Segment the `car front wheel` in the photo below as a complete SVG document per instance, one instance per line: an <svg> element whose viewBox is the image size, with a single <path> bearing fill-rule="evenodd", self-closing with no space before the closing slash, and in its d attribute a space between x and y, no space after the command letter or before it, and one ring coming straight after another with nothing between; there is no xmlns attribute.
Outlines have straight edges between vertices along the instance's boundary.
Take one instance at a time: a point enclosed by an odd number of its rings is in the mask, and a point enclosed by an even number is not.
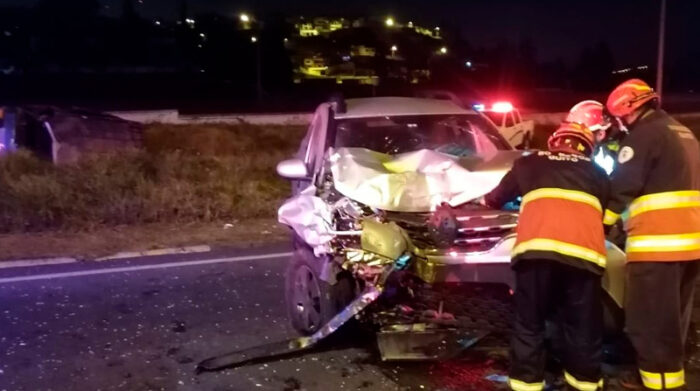
<svg viewBox="0 0 700 391"><path fill-rule="evenodd" d="M316 332L353 300L356 296L356 283L350 274L342 272L337 275L335 284L328 283L321 278L324 263L333 261L324 258L314 256L313 251L306 245L297 239L294 252L286 274L285 291L287 311L293 328L302 335L310 335Z"/></svg>

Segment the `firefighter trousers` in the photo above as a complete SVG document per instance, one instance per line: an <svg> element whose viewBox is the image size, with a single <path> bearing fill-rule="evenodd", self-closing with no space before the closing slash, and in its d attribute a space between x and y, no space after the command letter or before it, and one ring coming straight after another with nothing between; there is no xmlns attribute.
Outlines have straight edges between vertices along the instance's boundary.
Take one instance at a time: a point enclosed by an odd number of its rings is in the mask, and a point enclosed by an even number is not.
<svg viewBox="0 0 700 391"><path fill-rule="evenodd" d="M671 389L678 390L685 386L684 359L685 342L689 328L693 304L694 289L700 270L700 261L688 261L686 262L629 262L626 267L627 282L625 303L626 331L637 353L637 360L642 380L646 389L657 390Z"/></svg>
<svg viewBox="0 0 700 391"><path fill-rule="evenodd" d="M603 387L601 368L602 352L603 318L601 276L589 271L549 260L522 260L514 265L517 288L514 296L516 317L511 345L511 366L509 384L513 391L538 391L544 389L544 382L546 358L545 343L545 322L555 314L560 323L564 343L563 352L564 376L569 390L596 391Z"/></svg>

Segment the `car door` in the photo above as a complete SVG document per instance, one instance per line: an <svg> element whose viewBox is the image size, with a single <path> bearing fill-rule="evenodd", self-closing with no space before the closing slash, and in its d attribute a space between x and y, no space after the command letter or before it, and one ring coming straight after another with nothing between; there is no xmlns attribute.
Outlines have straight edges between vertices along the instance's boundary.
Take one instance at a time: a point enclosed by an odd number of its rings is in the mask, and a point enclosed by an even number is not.
<svg viewBox="0 0 700 391"><path fill-rule="evenodd" d="M319 171L322 163L325 152L325 148L331 105L325 102L318 107L312 119L310 126L297 154L297 158L302 159L306 165L309 174L308 178L292 181L292 194L296 195L311 184Z"/></svg>

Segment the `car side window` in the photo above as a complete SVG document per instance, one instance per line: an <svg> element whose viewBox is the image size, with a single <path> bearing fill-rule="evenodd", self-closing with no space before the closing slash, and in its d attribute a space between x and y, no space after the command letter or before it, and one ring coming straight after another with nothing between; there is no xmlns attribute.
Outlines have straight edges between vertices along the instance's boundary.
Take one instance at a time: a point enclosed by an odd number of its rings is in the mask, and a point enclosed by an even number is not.
<svg viewBox="0 0 700 391"><path fill-rule="evenodd" d="M522 122L522 118L519 111L514 109L513 114L515 118L515 122L518 123Z"/></svg>
<svg viewBox="0 0 700 391"><path fill-rule="evenodd" d="M313 118L309 128L308 135L308 143L306 147L306 152L304 157L304 161L309 168L313 167L315 160L314 152L318 137L319 129L321 121L321 115L318 113L316 113Z"/></svg>
<svg viewBox="0 0 700 391"><path fill-rule="evenodd" d="M505 114L505 127L510 127L515 126L516 123L514 119L514 113L512 112Z"/></svg>

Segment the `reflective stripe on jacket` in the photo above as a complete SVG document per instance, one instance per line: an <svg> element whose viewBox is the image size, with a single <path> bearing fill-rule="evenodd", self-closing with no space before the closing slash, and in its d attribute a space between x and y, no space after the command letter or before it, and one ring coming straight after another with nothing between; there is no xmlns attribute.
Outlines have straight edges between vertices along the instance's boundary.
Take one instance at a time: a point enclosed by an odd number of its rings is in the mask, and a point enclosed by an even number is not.
<svg viewBox="0 0 700 391"><path fill-rule="evenodd" d="M563 153L540 152L519 159L497 187L485 197L486 203L493 207L500 207L518 196L522 196L521 210L517 231L517 240L512 252L513 263L526 259L547 259L561 262L601 274L606 262L606 252L602 220L604 207L607 202L609 187L608 177L603 170L586 157Z"/></svg>
<svg viewBox="0 0 700 391"><path fill-rule="evenodd" d="M606 258L605 244L602 221L602 209L599 199L592 195L584 192L557 188L541 188L527 193L523 198L516 242L513 252L514 258L528 251L549 251L576 258L592 263L600 267L605 267Z"/></svg>
<svg viewBox="0 0 700 391"><path fill-rule="evenodd" d="M662 111L651 111L641 118L622 143L617 166L612 175L612 191L610 204L604 215L604 224L614 224L627 206L630 216L625 225L628 236L626 248L628 261L686 261L700 259L700 146L691 132Z"/></svg>
<svg viewBox="0 0 700 391"><path fill-rule="evenodd" d="M637 198L629 207L630 217L626 224L629 233L626 249L630 261L650 260L665 261L678 261L700 259L700 232L693 232L694 227L700 227L700 191L679 191L651 194Z"/></svg>

